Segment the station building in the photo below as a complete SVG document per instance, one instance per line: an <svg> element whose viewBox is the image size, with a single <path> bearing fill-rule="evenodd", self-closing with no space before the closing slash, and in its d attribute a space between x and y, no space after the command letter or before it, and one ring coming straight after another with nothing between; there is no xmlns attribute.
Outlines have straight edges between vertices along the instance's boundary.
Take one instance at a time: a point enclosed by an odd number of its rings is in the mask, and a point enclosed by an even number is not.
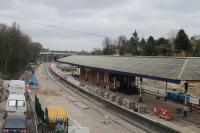
<svg viewBox="0 0 200 133"><path fill-rule="evenodd" d="M187 92L188 87L188 83L195 82L200 82L200 58L186 57L137 57L107 56L86 56L74 55L76 56L71 56L58 60L58 62L69 64L80 69L79 73L80 79L89 82L99 85L105 88L124 93L129 94L136 93L141 90L137 88L142 88L143 79L151 79L165 82L166 84L165 90L167 93L167 84L172 83L179 84L184 83L185 87L185 92Z"/></svg>

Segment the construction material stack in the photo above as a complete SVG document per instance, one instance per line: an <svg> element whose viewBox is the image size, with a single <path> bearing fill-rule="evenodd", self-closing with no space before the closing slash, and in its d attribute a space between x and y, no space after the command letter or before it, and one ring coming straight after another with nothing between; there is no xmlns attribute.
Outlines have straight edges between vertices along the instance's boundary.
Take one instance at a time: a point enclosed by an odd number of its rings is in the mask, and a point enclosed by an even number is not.
<svg viewBox="0 0 200 133"><path fill-rule="evenodd" d="M61 133L65 131L67 127L67 132L68 130L68 119L67 114L64 109L63 107L59 106L48 106L46 109L45 114L47 122L48 128L52 130L52 131L59 132Z"/></svg>

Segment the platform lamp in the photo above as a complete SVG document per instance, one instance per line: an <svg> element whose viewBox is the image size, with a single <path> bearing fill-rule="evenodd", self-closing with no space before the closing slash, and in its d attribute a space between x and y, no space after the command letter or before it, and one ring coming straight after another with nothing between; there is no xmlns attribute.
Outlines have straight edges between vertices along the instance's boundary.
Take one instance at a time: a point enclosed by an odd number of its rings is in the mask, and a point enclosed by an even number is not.
<svg viewBox="0 0 200 133"><path fill-rule="evenodd" d="M142 77L140 77L140 93L138 101L140 102L144 101L142 99Z"/></svg>
<svg viewBox="0 0 200 133"><path fill-rule="evenodd" d="M189 83L184 83L185 94L184 101L184 108L183 117L187 117L187 99L186 95L187 97L188 84Z"/></svg>

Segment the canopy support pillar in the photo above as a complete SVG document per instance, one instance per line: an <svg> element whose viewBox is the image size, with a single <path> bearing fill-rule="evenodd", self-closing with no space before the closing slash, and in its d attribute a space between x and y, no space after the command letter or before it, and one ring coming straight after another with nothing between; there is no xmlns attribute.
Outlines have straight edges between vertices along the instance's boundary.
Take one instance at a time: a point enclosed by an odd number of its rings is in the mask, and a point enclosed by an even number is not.
<svg viewBox="0 0 200 133"><path fill-rule="evenodd" d="M99 73L97 71L97 83L99 86Z"/></svg>
<svg viewBox="0 0 200 133"><path fill-rule="evenodd" d="M85 79L87 82L88 78L88 74L86 69L86 71Z"/></svg>
<svg viewBox="0 0 200 133"><path fill-rule="evenodd" d="M116 88L116 77L114 75L113 87L115 91Z"/></svg>

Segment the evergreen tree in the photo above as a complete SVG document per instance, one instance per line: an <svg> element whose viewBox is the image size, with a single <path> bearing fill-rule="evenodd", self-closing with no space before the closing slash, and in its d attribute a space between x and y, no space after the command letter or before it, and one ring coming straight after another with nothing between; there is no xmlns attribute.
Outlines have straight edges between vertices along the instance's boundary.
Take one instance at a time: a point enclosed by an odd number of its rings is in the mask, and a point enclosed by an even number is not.
<svg viewBox="0 0 200 133"><path fill-rule="evenodd" d="M158 38L157 42L156 40L157 44L156 48L158 55L168 55L168 57L171 53L171 44L170 44L168 39L166 39L163 37L159 38Z"/></svg>
<svg viewBox="0 0 200 133"><path fill-rule="evenodd" d="M144 55L145 51L146 44L146 40L143 38L142 38L139 44L139 53L140 55Z"/></svg>
<svg viewBox="0 0 200 133"><path fill-rule="evenodd" d="M131 38L130 39L130 45L132 49L132 54L134 55L138 55L138 51L139 39L137 31L135 29L134 33L133 33Z"/></svg>
<svg viewBox="0 0 200 133"><path fill-rule="evenodd" d="M147 42L143 48L144 48L143 51L144 51L144 55L149 56L153 56L157 55L156 46L156 42L152 36L150 36L147 41Z"/></svg>
<svg viewBox="0 0 200 133"><path fill-rule="evenodd" d="M175 39L175 49L180 50L187 51L191 51L192 48L191 45L190 41L187 35L183 29L182 29L180 30L179 30L177 35Z"/></svg>

